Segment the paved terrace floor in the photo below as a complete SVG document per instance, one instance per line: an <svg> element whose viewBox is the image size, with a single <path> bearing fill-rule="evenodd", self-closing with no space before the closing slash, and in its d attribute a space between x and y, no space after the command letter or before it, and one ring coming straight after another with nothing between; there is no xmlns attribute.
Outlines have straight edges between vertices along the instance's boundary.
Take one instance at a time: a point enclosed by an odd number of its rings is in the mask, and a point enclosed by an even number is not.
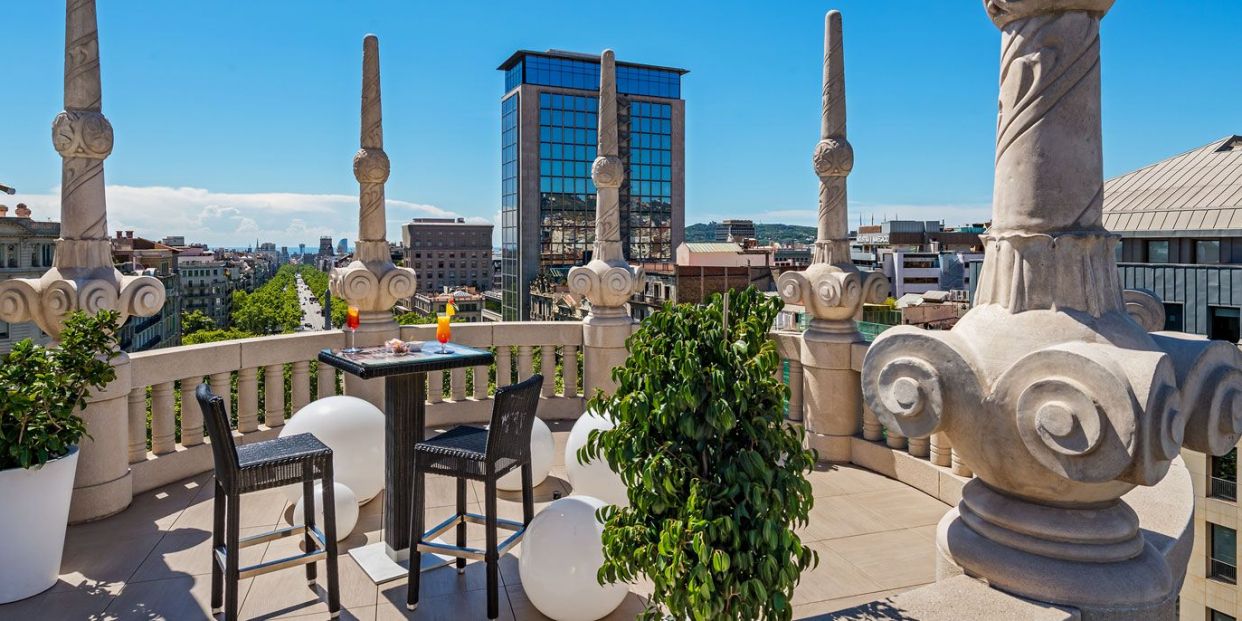
<svg viewBox="0 0 1242 621"><path fill-rule="evenodd" d="M137 496L130 508L117 516L68 529L60 580L49 592L0 607L0 619L11 620L207 620L209 615L212 500L211 475L207 473ZM816 500L809 523L800 536L819 554L820 566L804 574L794 596L795 618L808 619L916 587L934 581L934 528L948 506L904 484L859 468L823 466L811 475ZM447 566L424 574L420 607L415 613L405 611L406 580L375 586L344 551L381 540L382 498L365 505L353 534L343 542L340 564L342 620L426 619L450 620L485 619L485 577L481 563L471 562L462 578ZM242 619L327 619L325 590L307 588L302 567L242 580L239 589ZM243 496L241 514L242 536L288 524L293 509L279 490ZM523 595L518 569L520 546L502 559L501 619L546 620ZM559 458L550 478L537 489L537 511L549 503L555 491L567 496L571 491L561 459L570 423L552 423ZM453 502L453 480L429 475L429 525L449 516ZM241 562L247 564L291 554L301 538L288 538L246 549ZM607 620L631 619L642 607L643 585L635 585L624 603ZM504 494L498 504L502 516L520 520L520 494ZM470 489L471 511L480 512L481 488ZM483 530L470 525L471 544L482 546ZM320 562L320 585L326 574Z"/></svg>

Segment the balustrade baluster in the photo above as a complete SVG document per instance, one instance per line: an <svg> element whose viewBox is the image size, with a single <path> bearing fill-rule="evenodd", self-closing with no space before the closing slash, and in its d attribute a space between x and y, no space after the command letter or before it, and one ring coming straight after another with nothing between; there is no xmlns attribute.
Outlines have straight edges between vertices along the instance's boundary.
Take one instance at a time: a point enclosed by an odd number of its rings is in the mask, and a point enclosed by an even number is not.
<svg viewBox="0 0 1242 621"><path fill-rule="evenodd" d="M223 372L209 375L208 378L208 383L212 392L223 399L226 412L231 416L233 411L232 406L232 399L231 372ZM195 411L197 414L197 425L198 443L202 442L202 427L201 408L198 408L195 400L191 398L191 403L196 404ZM184 420L183 422L183 436L184 434Z"/></svg>
<svg viewBox="0 0 1242 621"><path fill-rule="evenodd" d="M908 451L910 455L924 458L929 457L930 451L930 437L923 437L919 438L908 438Z"/></svg>
<svg viewBox="0 0 1242 621"><path fill-rule="evenodd" d="M522 345L518 347L518 381L520 382L525 380L533 375L533 347L528 345Z"/></svg>
<svg viewBox="0 0 1242 621"><path fill-rule="evenodd" d="M864 439L870 441L879 441L883 439L883 428L875 414L869 407L863 404L863 422L862 431Z"/></svg>
<svg viewBox="0 0 1242 621"><path fill-rule="evenodd" d="M543 397L550 397L555 396L556 362L556 345L544 345L540 346L541 356L540 372L543 376L542 393Z"/></svg>
<svg viewBox="0 0 1242 621"><path fill-rule="evenodd" d="M427 398L430 403L437 403L443 401L443 371L432 371L427 374L428 382Z"/></svg>
<svg viewBox="0 0 1242 621"><path fill-rule="evenodd" d="M496 384L498 388L512 384L511 372L512 374L511 349L509 346L497 346L496 357L496 366L497 370L496 377Z"/></svg>
<svg viewBox="0 0 1242 621"><path fill-rule="evenodd" d="M264 424L270 427L278 427L284 424L284 390L283 363L264 366L265 392L265 399Z"/></svg>
<svg viewBox="0 0 1242 621"><path fill-rule="evenodd" d="M886 443L888 447L895 449L903 449L907 447L907 438L892 428L886 428Z"/></svg>
<svg viewBox="0 0 1242 621"><path fill-rule="evenodd" d="M291 411L295 413L310 403L310 386L309 361L293 361L291 376L291 397L292 407Z"/></svg>
<svg viewBox="0 0 1242 621"><path fill-rule="evenodd" d="M803 369L800 361L790 359L788 362L789 366L789 385L790 393L788 418L793 421L803 421Z"/></svg>
<svg viewBox="0 0 1242 621"><path fill-rule="evenodd" d="M146 460L147 450L146 386L140 386L131 390L128 395L128 426L129 464L137 463Z"/></svg>
<svg viewBox="0 0 1242 621"><path fill-rule="evenodd" d="M578 396L578 387L577 346L573 345L565 345L562 349L563 353L562 360L563 382L563 396Z"/></svg>
<svg viewBox="0 0 1242 621"><path fill-rule="evenodd" d="M951 456L952 448L950 440L946 434L942 432L933 434L930 438L930 460L934 465L947 467L951 465Z"/></svg>
<svg viewBox="0 0 1242 621"><path fill-rule="evenodd" d="M489 366L475 366L472 371L473 377L473 395L476 400L482 400L488 398Z"/></svg>
<svg viewBox="0 0 1242 621"><path fill-rule="evenodd" d="M238 407L237 428L239 432L244 433L256 431L259 425L258 382L258 368L242 368L238 374Z"/></svg>
<svg viewBox="0 0 1242 621"><path fill-rule="evenodd" d="M973 477L973 471L961 460L959 452L955 449L951 451L951 470L953 474L964 477Z"/></svg>
<svg viewBox="0 0 1242 621"><path fill-rule="evenodd" d="M204 438L203 421L201 408L198 404L195 392L204 379L201 377L191 377L180 380L182 429L181 433L181 445L186 446L194 446L202 443Z"/></svg>
<svg viewBox="0 0 1242 621"><path fill-rule="evenodd" d="M450 383L451 393L453 401L463 401L466 397L466 367L453 368L450 372Z"/></svg>
<svg viewBox="0 0 1242 621"><path fill-rule="evenodd" d="M164 382L152 386L151 393L152 412L151 425L151 451L157 455L169 453L175 451L175 418L172 382Z"/></svg>
<svg viewBox="0 0 1242 621"><path fill-rule="evenodd" d="M317 398L323 398L336 395L336 369L328 364L319 363L317 373L318 378L317 385Z"/></svg>

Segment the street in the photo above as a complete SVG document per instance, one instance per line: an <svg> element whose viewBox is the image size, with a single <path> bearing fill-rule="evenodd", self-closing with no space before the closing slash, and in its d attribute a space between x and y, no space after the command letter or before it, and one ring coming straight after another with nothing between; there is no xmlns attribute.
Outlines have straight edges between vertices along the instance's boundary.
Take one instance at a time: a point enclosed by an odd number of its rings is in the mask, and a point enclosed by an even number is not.
<svg viewBox="0 0 1242 621"><path fill-rule="evenodd" d="M321 305L301 276L297 274L296 279L299 301L301 305L304 320L297 330L301 331L322 330L324 321Z"/></svg>

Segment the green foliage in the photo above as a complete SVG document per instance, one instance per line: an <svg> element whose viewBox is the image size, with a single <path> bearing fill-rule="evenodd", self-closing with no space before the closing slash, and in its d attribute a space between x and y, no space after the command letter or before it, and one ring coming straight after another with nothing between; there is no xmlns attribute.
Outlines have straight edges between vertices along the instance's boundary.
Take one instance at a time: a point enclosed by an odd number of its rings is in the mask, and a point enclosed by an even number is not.
<svg viewBox="0 0 1242 621"><path fill-rule="evenodd" d="M775 374L781 363L768 332L782 304L752 288L731 295L728 330L723 327L722 298L716 294L709 305L670 305L648 317L627 342L630 353L625 365L612 371L619 387L611 398L598 393L589 406L613 418L615 429L592 433L578 457L584 461L602 454L628 487L629 508L603 508L605 562L598 574L601 582L633 581L645 575L655 587L642 619L660 619L664 613L675 619L791 620L791 597L801 572L819 561L816 554L801 542L793 528L805 524L814 499L807 477L815 462L815 453L803 449L804 431L783 421L787 388Z"/></svg>
<svg viewBox="0 0 1242 621"><path fill-rule="evenodd" d="M94 317L77 311L66 319L58 347L44 347L26 339L17 343L9 353L0 358L0 470L14 468L31 468L63 456L86 434L86 425L76 412L86 407L86 399L91 389L102 389L115 378L115 371L109 362L117 355L115 331L119 317L115 311L102 311Z"/></svg>
<svg viewBox="0 0 1242 621"><path fill-rule="evenodd" d="M257 335L233 328L228 329L219 329L205 330L184 336L182 340L182 345L191 345L255 337Z"/></svg>
<svg viewBox="0 0 1242 621"><path fill-rule="evenodd" d="M326 288L326 276L310 265L283 265L270 280L253 292L235 291L232 295L231 327L253 335L275 334L292 332L300 326L303 320L302 310L298 297L295 275L300 273L314 292L313 280L317 283L321 276Z"/></svg>
<svg viewBox="0 0 1242 621"><path fill-rule="evenodd" d="M213 319L200 311L195 310L182 313L181 323L183 335L189 335L197 332L209 330L215 330L217 327Z"/></svg>
<svg viewBox="0 0 1242 621"><path fill-rule="evenodd" d="M786 245L797 243L808 244L813 243L817 236L817 228L812 226L755 223L756 237L760 243L776 242ZM685 227L685 242L715 242L716 222L693 224Z"/></svg>

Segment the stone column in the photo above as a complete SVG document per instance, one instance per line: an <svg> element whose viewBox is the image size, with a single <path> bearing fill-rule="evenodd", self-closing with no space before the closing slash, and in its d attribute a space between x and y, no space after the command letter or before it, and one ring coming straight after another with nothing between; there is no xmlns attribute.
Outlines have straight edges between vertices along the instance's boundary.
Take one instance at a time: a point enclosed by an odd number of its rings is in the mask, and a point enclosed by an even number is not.
<svg viewBox="0 0 1242 621"><path fill-rule="evenodd" d="M359 309L360 325L354 338L357 346L376 346L399 335L399 329L391 313L392 307L400 300L412 296L416 289L415 273L412 269L394 266L386 236L385 184L390 172L390 163L383 146L378 40L375 35L365 35L363 45L363 64L360 147L353 160L354 174L360 186L359 237L355 246L354 261L342 268L334 268L330 274L330 290L332 295ZM345 393L365 399L380 408L384 407L383 381L377 380L366 381L347 374L345 378Z"/></svg>
<svg viewBox="0 0 1242 621"><path fill-rule="evenodd" d="M845 83L841 13L831 10L825 17L821 134L812 157L813 168L820 181L817 239L812 264L803 272L786 272L778 278L778 288L785 302L804 306L812 317L809 328L802 336L801 362L804 372L804 420L810 445L817 450L820 460L847 462L850 458L851 438L861 432L862 412L859 374L852 367L852 347L865 339L857 330L856 320L865 301L882 301L888 294L888 281L879 272L863 273L853 264L849 254L846 179L853 166L853 151L846 137Z"/></svg>
<svg viewBox="0 0 1242 621"><path fill-rule="evenodd" d="M1242 426L1242 355L1236 346L1185 335L1151 335L1157 316L1136 292L1123 297L1113 252L1116 238L1102 227L1103 190L1100 111L1100 22L1114 0L987 0L984 7L1003 34L992 228L984 235L985 259L974 307L949 331L925 331L901 325L883 333L869 348L862 371L865 400L885 425L910 438L944 433L959 464L966 463L976 476L963 487L961 503L940 521L937 538L939 578L965 573L985 580L991 587L1034 600L1077 608L1084 619L1171 619L1194 533L1188 520L1173 541L1143 524L1168 524L1169 515L1190 515L1194 497L1185 486L1169 485L1157 503L1133 488L1161 483L1182 446L1219 455L1233 447Z"/></svg>
<svg viewBox="0 0 1242 621"><path fill-rule="evenodd" d="M64 82L64 109L52 123L52 143L62 158L61 236L56 243L54 266L39 279L13 279L0 283L0 320L11 322L33 321L54 339L59 337L66 316L78 310L93 314L103 310L118 310L121 323L130 316L150 316L158 313L165 301L165 289L158 279L147 276L124 276L113 267L108 236L103 164L113 147L113 128L101 112L102 91L95 0L68 0L66 4L66 32ZM118 376L112 384L88 398L88 407L81 413L90 435L82 439L69 520L74 523L101 518L125 509L133 498L128 462L128 394L131 389L129 359L124 353L113 361Z"/></svg>
<svg viewBox="0 0 1242 621"><path fill-rule="evenodd" d="M597 156L592 167L592 179L597 188L596 227L592 261L586 265L572 268L567 281L572 292L586 296L592 306L584 322L584 393L589 399L598 388L609 394L617 388L611 377L612 368L623 365L628 355L624 342L633 330L634 322L625 306L631 295L640 289L644 270L629 265L623 256L620 221L619 188L624 178L624 166L619 156L615 77L615 58L612 50L605 50L601 56Z"/></svg>

